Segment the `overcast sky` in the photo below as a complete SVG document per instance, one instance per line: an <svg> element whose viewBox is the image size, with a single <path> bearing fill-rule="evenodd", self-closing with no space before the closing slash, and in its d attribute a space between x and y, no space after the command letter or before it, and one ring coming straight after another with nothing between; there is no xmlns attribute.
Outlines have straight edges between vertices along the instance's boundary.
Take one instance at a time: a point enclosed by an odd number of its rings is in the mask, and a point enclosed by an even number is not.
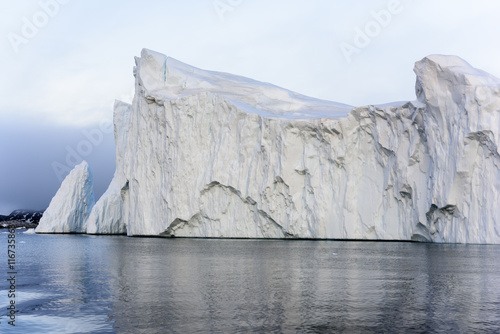
<svg viewBox="0 0 500 334"><path fill-rule="evenodd" d="M272 83L303 94L357 106L415 99L413 64L424 56L435 53L459 55L474 66L500 77L500 1L424 0L379 1L375 0L278 0L234 0L152 1L26 0L20 1L0 0L2 5L0 13L0 58L2 66L0 84L0 215L19 208L45 209L70 168L83 158L88 161L94 175L96 199L105 191L115 169L113 135L109 130L114 99L132 101L134 80L132 73L135 58L144 47L158 51L199 68L233 73Z"/></svg>

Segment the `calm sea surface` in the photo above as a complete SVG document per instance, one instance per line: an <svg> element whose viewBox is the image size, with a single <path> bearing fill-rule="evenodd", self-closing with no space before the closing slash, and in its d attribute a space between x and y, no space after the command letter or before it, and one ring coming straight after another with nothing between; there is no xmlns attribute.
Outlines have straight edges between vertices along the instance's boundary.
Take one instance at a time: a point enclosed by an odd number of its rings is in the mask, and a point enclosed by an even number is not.
<svg viewBox="0 0 500 334"><path fill-rule="evenodd" d="M52 235L29 235L17 230L16 237L15 328L9 325L7 314L9 282L7 263L7 233L0 231L0 269L0 333L251 333L325 333L334 332L360 333L380 332L413 333L435 332L452 333L500 333L500 245L444 245L390 242L302 241L133 238L117 236Z"/></svg>

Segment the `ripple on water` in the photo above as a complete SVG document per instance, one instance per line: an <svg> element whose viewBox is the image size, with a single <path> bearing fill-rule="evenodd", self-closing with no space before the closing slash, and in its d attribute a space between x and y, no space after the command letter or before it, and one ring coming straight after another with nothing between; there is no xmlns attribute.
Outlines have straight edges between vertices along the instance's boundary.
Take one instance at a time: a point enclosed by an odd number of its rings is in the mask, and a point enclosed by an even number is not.
<svg viewBox="0 0 500 334"><path fill-rule="evenodd" d="M40 235L18 234L16 241L22 242L16 262L18 273L17 288L18 330L29 332L73 333L230 332L454 332L500 332L500 279L499 246L436 245L404 243L315 241L171 239ZM9 304L5 282L0 287L0 303L2 310ZM2 311L0 327L3 333L6 312Z"/></svg>

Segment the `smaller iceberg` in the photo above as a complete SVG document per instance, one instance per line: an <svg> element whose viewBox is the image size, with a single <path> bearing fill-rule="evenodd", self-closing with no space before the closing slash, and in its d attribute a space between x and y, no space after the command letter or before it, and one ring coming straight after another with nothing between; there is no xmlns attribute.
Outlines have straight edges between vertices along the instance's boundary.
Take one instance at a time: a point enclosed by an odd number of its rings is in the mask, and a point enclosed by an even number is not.
<svg viewBox="0 0 500 334"><path fill-rule="evenodd" d="M93 188L93 179L92 174L86 161L84 161L76 166L64 180L59 189L41 218L38 226L35 230L36 233L86 233L87 225L86 221L95 203L95 198Z"/></svg>

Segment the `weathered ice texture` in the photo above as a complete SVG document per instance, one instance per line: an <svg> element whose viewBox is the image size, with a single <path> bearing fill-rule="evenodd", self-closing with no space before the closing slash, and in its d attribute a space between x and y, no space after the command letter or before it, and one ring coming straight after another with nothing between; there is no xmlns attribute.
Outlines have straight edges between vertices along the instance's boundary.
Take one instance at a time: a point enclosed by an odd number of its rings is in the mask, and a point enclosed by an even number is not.
<svg viewBox="0 0 500 334"><path fill-rule="evenodd" d="M435 55L424 58L415 64L417 101L378 106L353 107L303 96L272 85L229 74L200 70L150 50L143 50L141 57L135 60L136 94L131 106L120 103L115 104L115 132L117 148L117 172L108 190L95 206L88 224L90 233L126 233L130 235L149 235L197 237L378 239L463 243L500 243L500 154L500 80L471 66L458 57Z"/></svg>
<svg viewBox="0 0 500 334"><path fill-rule="evenodd" d="M114 110L114 128L116 151L116 169L114 177L108 188L93 208L87 222L87 233L92 234L126 234L127 230L122 217L124 210L124 201L123 194L125 194L128 188L128 182L124 170L123 156L125 152L127 142L130 111L130 105L119 101L115 101Z"/></svg>
<svg viewBox="0 0 500 334"><path fill-rule="evenodd" d="M35 232L38 233L86 233L86 221L92 208L95 203L93 187L93 178L86 161L84 161L75 167L63 181L60 188L50 203L48 208L44 213Z"/></svg>

